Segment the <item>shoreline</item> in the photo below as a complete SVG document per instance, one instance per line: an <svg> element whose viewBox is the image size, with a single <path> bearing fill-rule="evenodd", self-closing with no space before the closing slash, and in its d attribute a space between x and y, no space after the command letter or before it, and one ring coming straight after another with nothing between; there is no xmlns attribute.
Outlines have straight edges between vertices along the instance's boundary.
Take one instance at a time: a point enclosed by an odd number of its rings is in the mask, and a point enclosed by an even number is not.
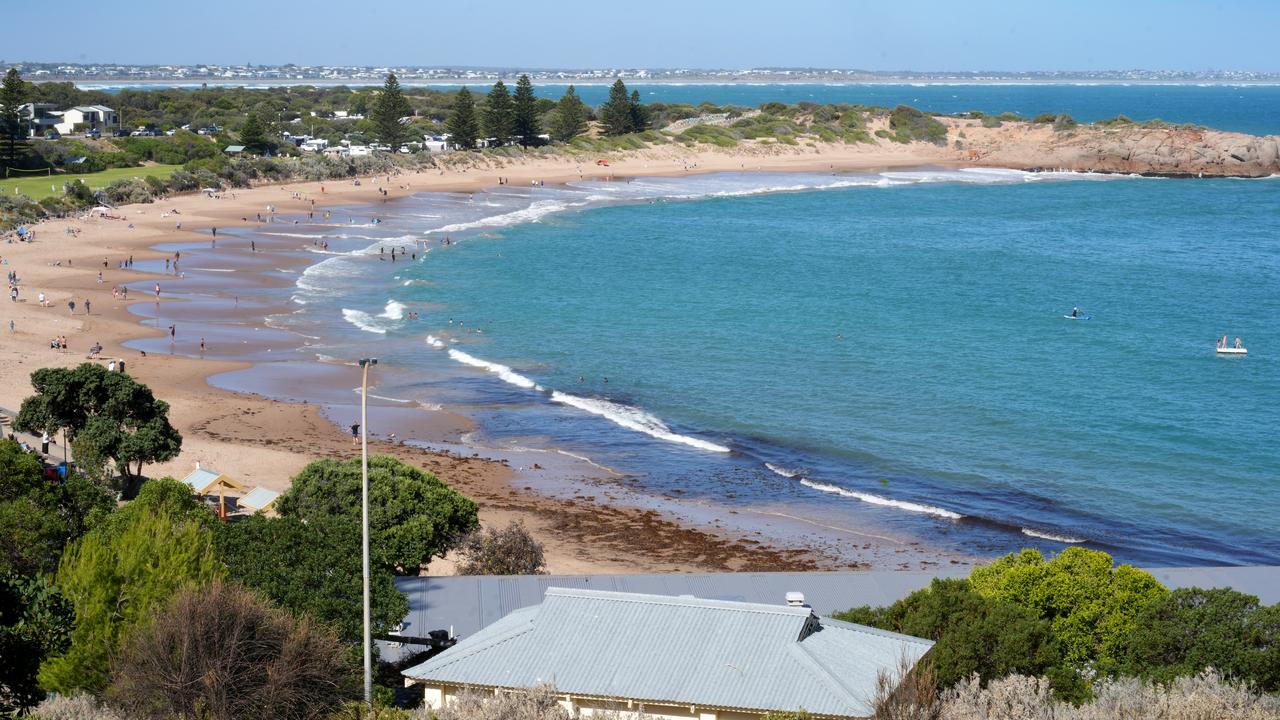
<svg viewBox="0 0 1280 720"><path fill-rule="evenodd" d="M38 225L35 244L8 246L4 254L24 285L14 340L26 339L24 354L7 342L0 401L15 409L27 391L29 371L53 363L26 361L42 354L39 332L67 335L73 352L56 354L56 365L73 365L83 360L76 352L96 340L104 345L103 357L127 357L131 373L171 404L171 420L184 434L184 451L177 460L147 468L148 474L184 476L198 460L246 483L284 490L290 476L314 458L351 456L354 451L336 422L313 403L291 404L255 394L220 389L209 382L213 376L255 368L254 362L241 358L188 357L150 352L143 359L131 345L163 340L164 332L147 324L155 315L130 310L150 305L148 288L155 281L168 288L176 281L142 270L119 270L113 262L133 255L135 263L160 263L166 255L154 246L181 243L197 247L210 238L206 227L257 229L256 208L273 203L282 213L356 205L374 211L382 203L422 191L455 192L497 186L497 177L467 171L418 173L364 181L362 185L323 183L285 183L226 193L221 201L198 195L119 209L124 220L85 220L83 237L63 253L61 229L78 221L47 221ZM405 443L372 442L375 452L387 452L424 466L479 502L485 525L521 520L546 546L550 572L644 572L718 570L793 570L865 567L862 563L839 562L815 548L772 546L707 523L687 522L652 509L597 498L611 493L587 489L585 497L553 498L536 492L506 458L494 460L450 450L421 450ZM412 411L431 420L419 423L430 444L457 440L467 429L467 419L446 409ZM691 168L645 164L643 168L611 168L613 177L673 175L744 170L744 164L723 157ZM527 164L522 168L501 168L502 176L555 183L579 177L563 160L553 165ZM835 164L811 155L768 164L768 170L830 171ZM921 165L919 161L895 162L896 157L880 157L851 169L864 170ZM66 314L67 297L93 299L94 315ZM112 299L109 290L115 284L130 285L135 296L127 303ZM267 312L262 308L240 312L256 328L264 328ZM48 293L52 307L38 308L33 297L38 290ZM449 573L450 559L431 563L432 574ZM182 231L164 227L175 220L174 208L182 215ZM96 281L102 253L107 263L102 286ZM161 314L176 301L163 297L157 307ZM251 305L261 285L244 293ZM295 259L297 267L315 262L313 258ZM175 282L197 279L198 269ZM925 559L918 567L941 564Z"/></svg>

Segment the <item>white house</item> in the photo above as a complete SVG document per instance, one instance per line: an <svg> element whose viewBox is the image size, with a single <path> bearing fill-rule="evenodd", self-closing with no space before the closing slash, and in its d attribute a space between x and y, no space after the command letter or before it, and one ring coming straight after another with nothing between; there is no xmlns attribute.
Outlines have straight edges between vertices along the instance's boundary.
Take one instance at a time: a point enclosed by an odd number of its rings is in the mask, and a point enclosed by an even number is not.
<svg viewBox="0 0 1280 720"><path fill-rule="evenodd" d="M22 123L27 126L29 137L36 137L43 136L50 129L55 128L62 118L62 113L56 110L56 105L49 103L27 103L19 106L19 115Z"/></svg>
<svg viewBox="0 0 1280 720"><path fill-rule="evenodd" d="M92 106L77 106L62 112L61 121L54 126L60 134L67 135L74 133L78 127L88 130L97 130L101 131L117 124L115 111L110 108L99 105Z"/></svg>
<svg viewBox="0 0 1280 720"><path fill-rule="evenodd" d="M420 685L428 708L439 708L466 692L499 693L550 685L567 712L587 717L603 711L638 711L662 720L744 720L760 718L772 712L805 711L814 719L870 718L879 675L915 665L934 644L926 640L816 616L799 593L786 593L785 603L769 604L553 587L546 590L542 603L515 611L428 660L403 672L407 686Z"/></svg>

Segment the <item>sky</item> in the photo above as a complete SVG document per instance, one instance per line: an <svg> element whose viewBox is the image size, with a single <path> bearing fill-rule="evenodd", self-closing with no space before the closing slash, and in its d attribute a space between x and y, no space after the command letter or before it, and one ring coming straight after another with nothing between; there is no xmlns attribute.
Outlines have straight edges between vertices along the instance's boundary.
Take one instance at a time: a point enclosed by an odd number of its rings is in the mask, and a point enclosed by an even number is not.
<svg viewBox="0 0 1280 720"><path fill-rule="evenodd" d="M385 0L379 2L240 0L208 2L139 0L105 5L98 0L59 0L56 12L43 3L18 2L5 10L5 23L25 31L5 34L0 61L22 61L148 64L329 64L333 65L555 68L704 68L801 67L931 71L1020 70L1239 70L1280 73L1276 36L1280 28L1280 1L1104 0L911 1L761 0L582 0L457 2Z"/></svg>

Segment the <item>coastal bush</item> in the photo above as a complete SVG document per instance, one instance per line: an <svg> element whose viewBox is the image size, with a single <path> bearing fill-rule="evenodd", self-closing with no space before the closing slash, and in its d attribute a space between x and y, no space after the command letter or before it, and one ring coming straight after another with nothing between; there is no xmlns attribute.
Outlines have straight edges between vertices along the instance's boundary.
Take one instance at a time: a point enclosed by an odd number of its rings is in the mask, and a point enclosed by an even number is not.
<svg viewBox="0 0 1280 720"><path fill-rule="evenodd" d="M114 505L111 495L74 473L62 483L54 484L45 479L40 461L34 453L22 450L17 442L5 439L0 441L0 572L12 572L28 576L53 572L64 547L101 522Z"/></svg>
<svg viewBox="0 0 1280 720"><path fill-rule="evenodd" d="M33 224L46 217L47 212L40 204L35 202L25 195L0 193L0 230L7 231L19 226Z"/></svg>
<svg viewBox="0 0 1280 720"><path fill-rule="evenodd" d="M392 457L375 455L369 458L370 521L374 559L399 574L417 575L422 565L454 548L463 537L478 526L477 505L439 480L435 475L406 464ZM327 459L312 462L293 478L291 488L276 501L277 513L306 521L335 518L358 523L361 504L361 466L359 458L341 461Z"/></svg>
<svg viewBox="0 0 1280 720"><path fill-rule="evenodd" d="M249 591L215 581L206 588L182 590L151 622L133 631L116 660L108 698L130 717L163 720L177 716L215 720L251 718L311 719L328 713L356 694L353 669L347 650L332 633L271 607Z"/></svg>
<svg viewBox="0 0 1280 720"><path fill-rule="evenodd" d="M713 144L719 147L733 147L737 145L737 140L733 134L725 128L713 125L701 124L689 128L677 135L677 140L683 140Z"/></svg>
<svg viewBox="0 0 1280 720"><path fill-rule="evenodd" d="M45 720L127 720L112 709L103 704L93 696L86 693L77 693L71 695L55 694L46 699L29 713L29 717Z"/></svg>
<svg viewBox="0 0 1280 720"><path fill-rule="evenodd" d="M1042 113L1033 117L1031 122L1037 124L1048 124L1053 123L1057 120L1057 115L1053 113Z"/></svg>
<svg viewBox="0 0 1280 720"><path fill-rule="evenodd" d="M1090 670L1109 675L1117 670L1128 638L1137 630L1136 618L1145 606L1168 593L1149 573L1127 565L1115 566L1109 554L1073 546L1047 561L1038 550L1026 549L975 569L969 578L973 589L981 595L1024 607L1050 623L1059 642L1066 662L1082 671Z"/></svg>
<svg viewBox="0 0 1280 720"><path fill-rule="evenodd" d="M945 144L947 136L947 127L931 115L926 114L915 108L904 105L898 105L891 113L889 119L889 126L894 132L896 140L900 142L920 141L936 144Z"/></svg>
<svg viewBox="0 0 1280 720"><path fill-rule="evenodd" d="M136 178L122 178L111 183L101 191L103 197L108 203L117 204L150 203L154 200L152 192L146 183Z"/></svg>
<svg viewBox="0 0 1280 720"><path fill-rule="evenodd" d="M500 530L492 528L476 530L466 536L459 545L460 562L457 569L458 575L526 575L541 574L545 572L545 562L543 548L519 521L513 521L505 528Z"/></svg>
<svg viewBox="0 0 1280 720"><path fill-rule="evenodd" d="M218 523L214 531L214 546L219 558L227 566L227 578L246 587L299 617L309 618L330 628L346 643L359 643L362 637L362 560L359 551L361 532L359 526L341 519L317 518L305 522L293 517L270 518L256 515L233 523ZM396 587L392 573L382 565L373 565L370 583L372 632L379 634L389 632L408 614L407 598ZM273 558L271 563L261 562L264 557Z"/></svg>
<svg viewBox="0 0 1280 720"><path fill-rule="evenodd" d="M1066 114L1061 114L1055 117L1053 125L1055 131L1065 131L1074 128L1078 125L1077 121L1070 115Z"/></svg>
<svg viewBox="0 0 1280 720"><path fill-rule="evenodd" d="M0 570L0 713L21 712L37 704L43 695L37 683L37 674L40 664L46 656L64 651L69 642L69 634L74 615L71 605L44 576L27 576Z"/></svg>
<svg viewBox="0 0 1280 720"><path fill-rule="evenodd" d="M1178 677L1193 676L1211 666L1226 676L1266 692L1280 691L1280 605L1262 606L1257 597L1228 589L1181 588L1157 598L1142 608L1135 618L1134 629L1126 644L1117 668L1122 673L1166 683Z"/></svg>
<svg viewBox="0 0 1280 720"><path fill-rule="evenodd" d="M1070 673L1059 668L1063 658L1049 624L1031 611L1011 603L986 597L974 591L966 579L934 579L930 587L917 591L888 607L874 608L865 606L834 614L833 618L934 640L936 644L930 654L938 683L942 686L949 686L975 673L985 682L1012 673L1053 674L1061 696L1077 696L1080 690Z"/></svg>
<svg viewBox="0 0 1280 720"><path fill-rule="evenodd" d="M982 118L981 123L984 128L996 128L1000 127L1004 124L1000 118L991 116L986 116Z"/></svg>
<svg viewBox="0 0 1280 720"><path fill-rule="evenodd" d="M110 664L123 639L136 625L150 619L181 589L189 585L204 586L224 573L214 553L209 530L198 523L172 519L166 512L140 514L114 535L95 528L68 548L58 567L55 584L74 606L75 622L68 650L44 661L39 672L40 686L63 693L81 690L100 692L108 685Z"/></svg>
<svg viewBox="0 0 1280 720"><path fill-rule="evenodd" d="M1226 680L1214 671L1206 671L1194 677L1183 677L1164 685L1133 678L1099 681L1093 699L1079 706L1056 700L1049 693L1049 683L1042 678L1014 675L992 681L985 685L975 676L942 693L940 720L1114 720L1121 718L1141 720L1272 720L1280 716L1280 698L1264 694Z"/></svg>
<svg viewBox="0 0 1280 720"><path fill-rule="evenodd" d="M93 190L82 180L71 180L64 183L64 197L76 206L83 207L88 207L96 203L96 196Z"/></svg>

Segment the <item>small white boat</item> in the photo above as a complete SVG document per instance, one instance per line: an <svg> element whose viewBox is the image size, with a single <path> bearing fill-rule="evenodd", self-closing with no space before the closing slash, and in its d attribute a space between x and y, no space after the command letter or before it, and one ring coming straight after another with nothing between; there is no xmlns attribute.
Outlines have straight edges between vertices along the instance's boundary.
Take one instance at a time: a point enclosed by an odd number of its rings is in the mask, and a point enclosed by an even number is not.
<svg viewBox="0 0 1280 720"><path fill-rule="evenodd" d="M1243 347L1218 347L1216 350L1217 354L1224 355L1247 355L1247 349Z"/></svg>

